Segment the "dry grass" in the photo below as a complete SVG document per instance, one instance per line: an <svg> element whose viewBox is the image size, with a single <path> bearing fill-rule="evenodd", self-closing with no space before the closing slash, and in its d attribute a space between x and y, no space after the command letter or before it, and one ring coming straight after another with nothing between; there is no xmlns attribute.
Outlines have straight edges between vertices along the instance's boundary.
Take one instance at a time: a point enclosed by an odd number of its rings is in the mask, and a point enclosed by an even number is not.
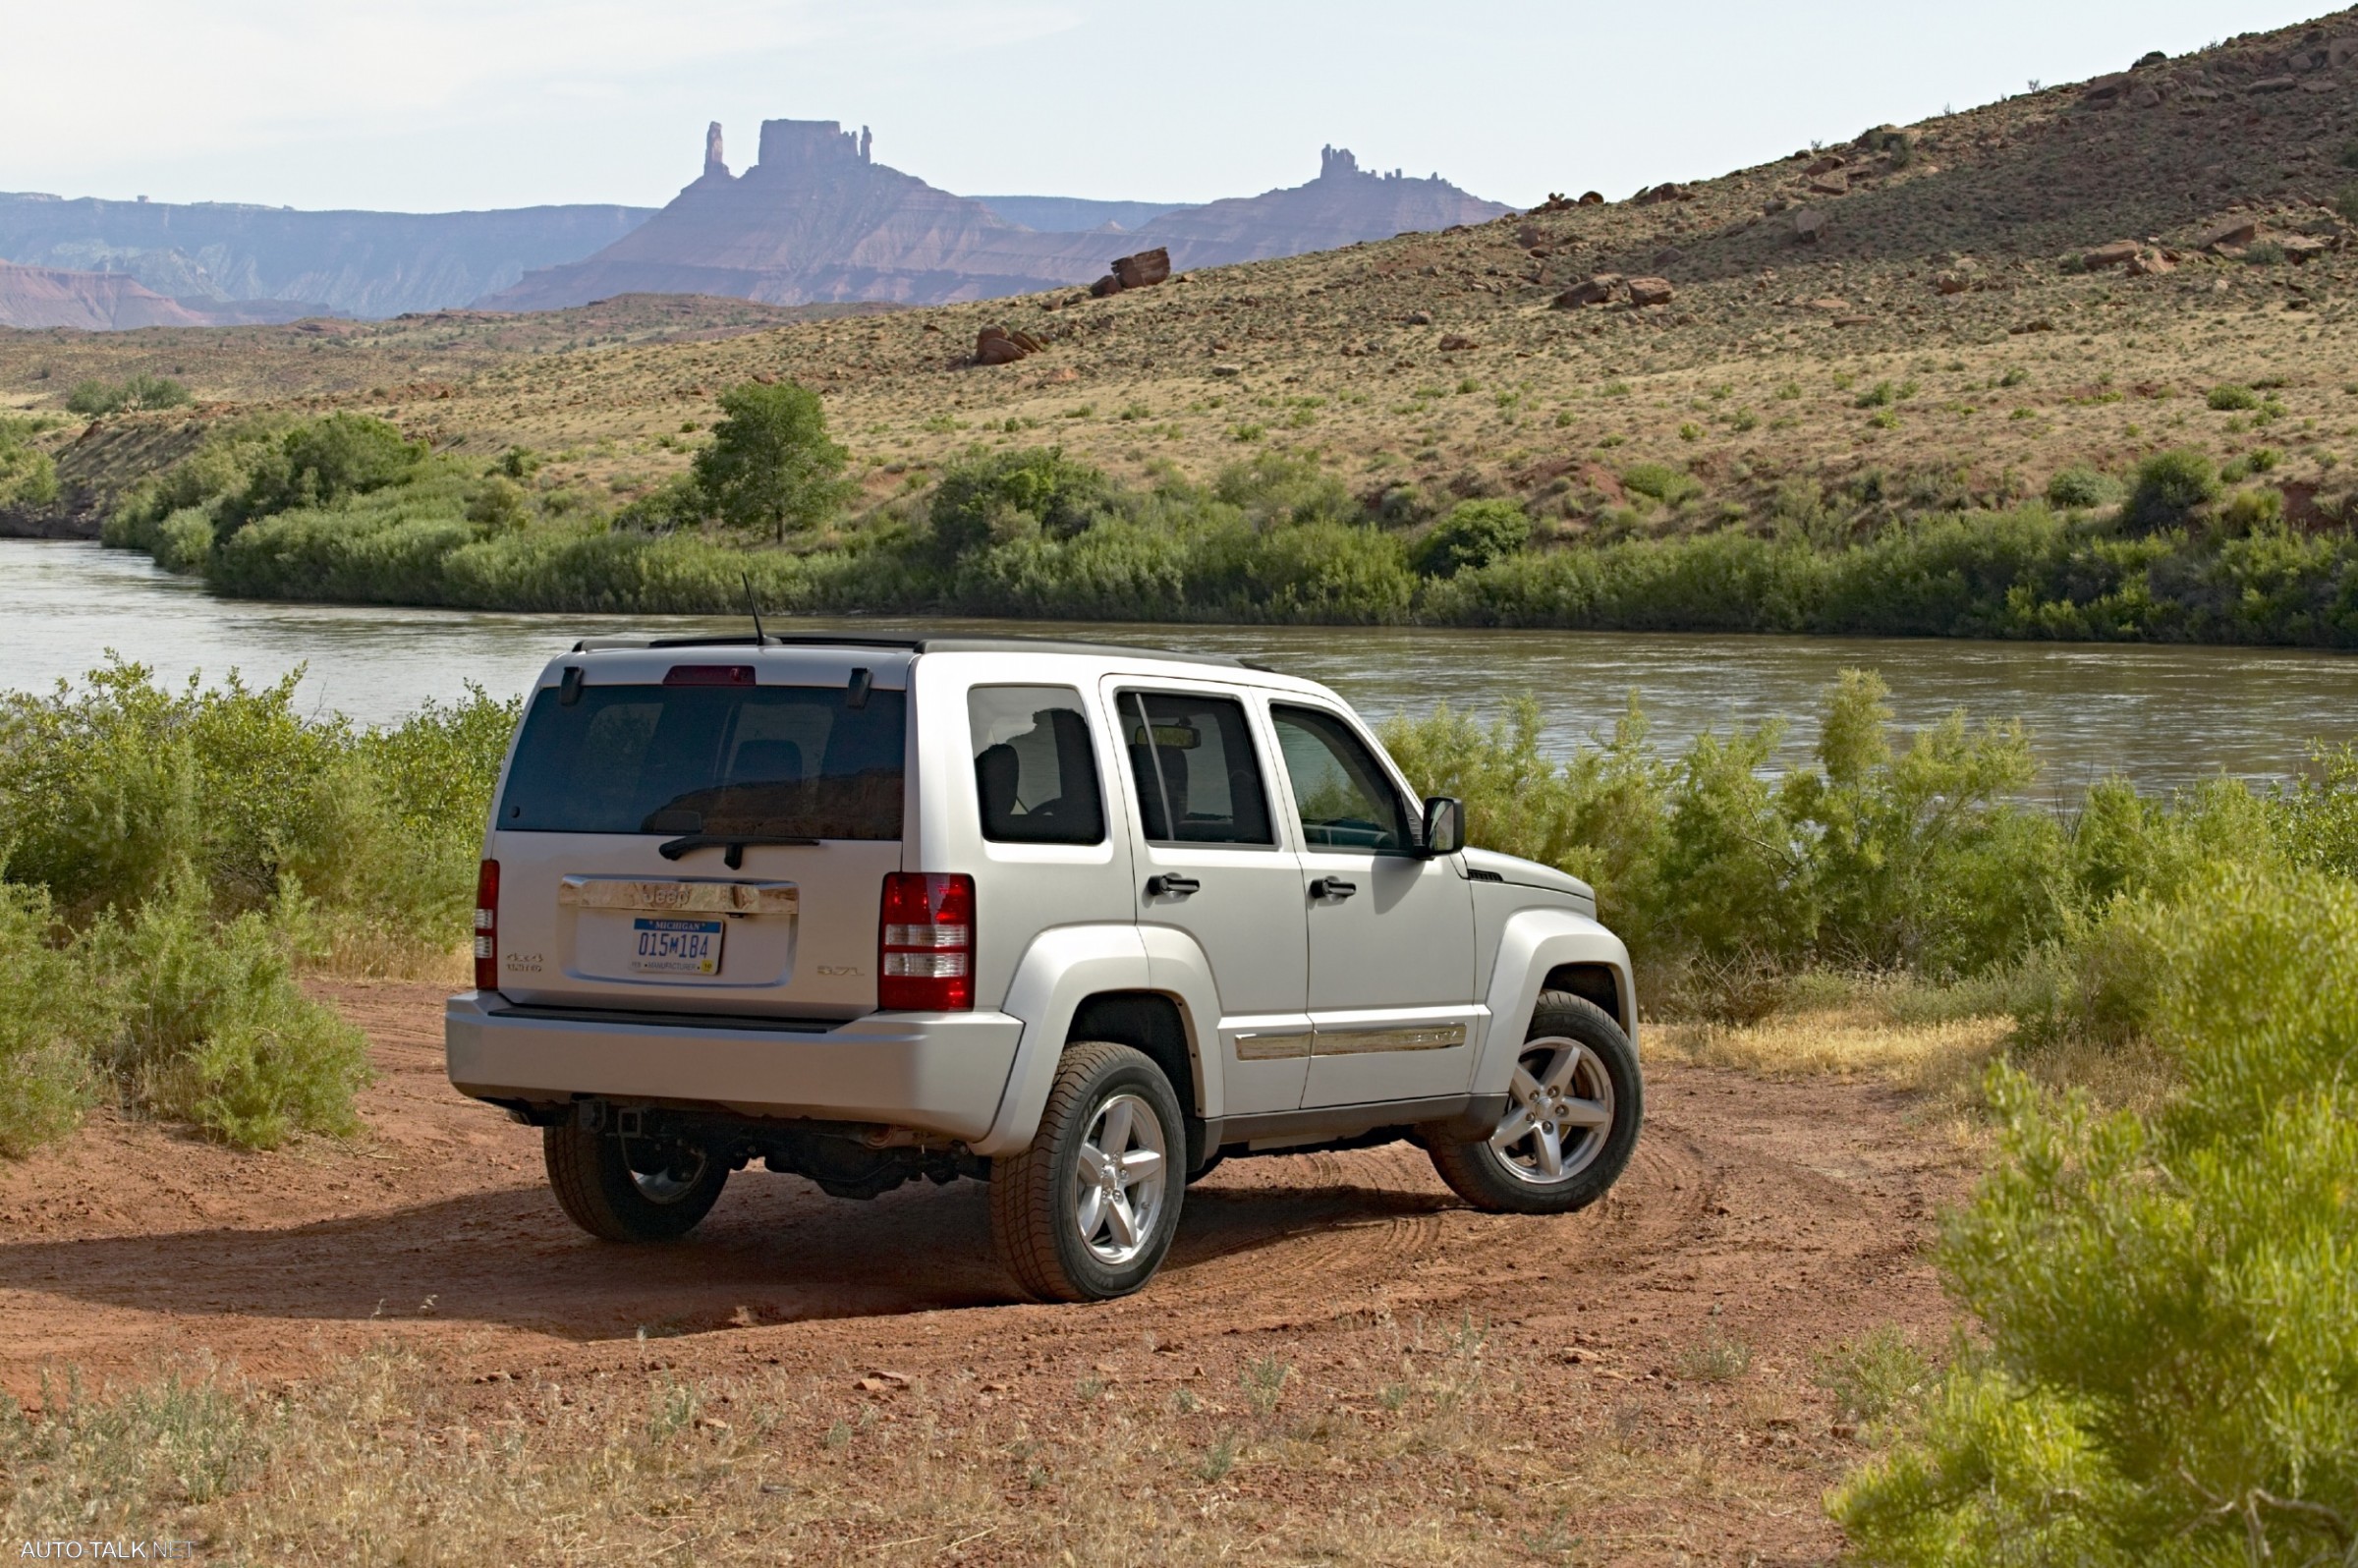
<svg viewBox="0 0 2358 1568"><path fill-rule="evenodd" d="M1648 1033L1648 1051L1692 1064L1734 1069L1780 1078L1819 1076L1879 1079L1913 1090L1945 1094L1961 1092L2003 1048L2014 1030L2013 1020L2003 1016L1981 1016L1918 1023L1897 1023L1871 1001L1787 1013L1749 1026L1703 1022L1659 1026Z"/></svg>
<svg viewBox="0 0 2358 1568"><path fill-rule="evenodd" d="M1478 1335L1410 1365L1373 1401L1301 1390L1270 1404L1253 1390L1083 1385L1057 1409L1000 1407L968 1376L865 1394L774 1372L680 1381L662 1371L483 1386L405 1350L384 1348L334 1366L313 1381L274 1391L205 1365L99 1395L58 1386L37 1416L0 1419L0 1536L195 1540L208 1560L386 1564L696 1561L1191 1563L1223 1560L1460 1564L1510 1556L1566 1563L1613 1560L1565 1522L1602 1498L1768 1503L1761 1483L1734 1480L1710 1443L1625 1406L1537 1441L1514 1419L1519 1378L1555 1372L1485 1366ZM1790 1389L1718 1397L1727 1447L1790 1426Z"/></svg>

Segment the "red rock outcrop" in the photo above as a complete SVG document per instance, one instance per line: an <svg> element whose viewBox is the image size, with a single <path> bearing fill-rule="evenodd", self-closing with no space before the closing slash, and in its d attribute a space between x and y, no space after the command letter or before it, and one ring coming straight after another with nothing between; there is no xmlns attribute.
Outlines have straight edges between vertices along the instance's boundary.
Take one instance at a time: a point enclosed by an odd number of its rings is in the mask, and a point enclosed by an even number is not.
<svg viewBox="0 0 2358 1568"><path fill-rule="evenodd" d="M198 326L214 324L212 319L141 285L128 275L22 266L0 262L0 326L32 329L63 327L90 330L112 330L153 326Z"/></svg>
<svg viewBox="0 0 2358 1568"><path fill-rule="evenodd" d="M552 309L629 292L714 294L784 304L861 300L926 304L994 297L1087 282L1107 274L1109 235L1038 233L1003 221L978 200L954 196L872 160L869 133L847 134L834 122L764 121L758 162L737 177L708 157L704 173L656 216L583 262L528 273L518 284L478 302L491 309ZM1166 271L1291 254L1495 217L1510 209L1469 196L1436 177L1423 180L1362 172L1349 151L1328 147L1318 179L1302 186L1167 213L1126 237L1136 267L1159 251Z"/></svg>

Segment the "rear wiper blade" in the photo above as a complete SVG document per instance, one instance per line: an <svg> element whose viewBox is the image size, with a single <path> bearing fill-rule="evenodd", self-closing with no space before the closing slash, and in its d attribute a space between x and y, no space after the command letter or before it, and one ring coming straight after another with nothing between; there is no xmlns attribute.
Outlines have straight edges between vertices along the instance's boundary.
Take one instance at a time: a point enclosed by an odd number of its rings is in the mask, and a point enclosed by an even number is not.
<svg viewBox="0 0 2358 1568"><path fill-rule="evenodd" d="M813 847L820 843L820 839L806 836L718 834L696 833L669 840L658 847L658 852L665 860L676 861L698 848L725 846L724 863L731 870L742 868L744 848L749 845Z"/></svg>

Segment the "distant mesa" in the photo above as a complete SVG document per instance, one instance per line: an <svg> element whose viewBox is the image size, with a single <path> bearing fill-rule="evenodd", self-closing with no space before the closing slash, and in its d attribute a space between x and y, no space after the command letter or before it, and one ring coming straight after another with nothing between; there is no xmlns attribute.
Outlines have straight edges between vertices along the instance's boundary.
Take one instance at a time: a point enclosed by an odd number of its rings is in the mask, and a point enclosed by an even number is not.
<svg viewBox="0 0 2358 1568"><path fill-rule="evenodd" d="M25 329L68 328L98 331L163 326L196 326L234 324L151 290L126 274L23 266L0 261L0 325Z"/></svg>
<svg viewBox="0 0 2358 1568"><path fill-rule="evenodd" d="M112 200L0 193L0 261L39 269L101 274L174 301L209 321L275 321L318 313L377 317L462 306L518 280L527 270L582 258L651 216L647 207L579 205L427 214L353 211L304 211L243 203ZM0 307L0 325L34 325Z"/></svg>
<svg viewBox="0 0 2358 1568"><path fill-rule="evenodd" d="M1402 233L1486 221L1511 209L1471 196L1441 179L1362 172L1349 149L1324 147L1319 177L1306 185L1188 207L1154 209L1134 229L1042 230L1015 222L984 199L955 196L874 160L871 131L849 132L833 121L769 120L761 124L758 161L741 175L730 175L718 123L707 128L702 173L652 218L585 260L533 272L478 302L486 309L557 309L627 292L714 294L779 304L870 300L916 305L982 299L1087 283L1103 275L1117 255L1164 249L1178 270L1301 253ZM1055 198L993 198L1050 218L1134 203L1086 203Z"/></svg>

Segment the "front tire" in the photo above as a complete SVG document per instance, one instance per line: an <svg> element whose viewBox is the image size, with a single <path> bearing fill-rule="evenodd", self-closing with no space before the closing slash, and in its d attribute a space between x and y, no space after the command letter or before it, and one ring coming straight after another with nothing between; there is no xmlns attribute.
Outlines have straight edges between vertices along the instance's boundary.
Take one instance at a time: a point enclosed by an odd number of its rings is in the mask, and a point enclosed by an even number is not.
<svg viewBox="0 0 2358 1568"><path fill-rule="evenodd" d="M544 1161L552 1190L568 1217L589 1234L613 1243L669 1241L685 1235L703 1219L715 1204L730 1173L728 1165L699 1144L613 1136L570 1126L543 1128Z"/></svg>
<svg viewBox="0 0 2358 1568"><path fill-rule="evenodd" d="M1584 997L1545 991L1539 999L1511 1083L1508 1108L1488 1138L1463 1141L1429 1128L1425 1144L1439 1175L1462 1199L1487 1211L1536 1214L1564 1213L1590 1205L1611 1188L1631 1158L1643 1118L1643 1084L1636 1052L1615 1020Z"/></svg>
<svg viewBox="0 0 2358 1568"><path fill-rule="evenodd" d="M1110 1299L1137 1291L1154 1274L1175 1236L1185 1184L1186 1131L1178 1100L1163 1072L1146 1055L1128 1046L1095 1040L1067 1046L1033 1145L1021 1153L996 1159L989 1184L993 1242L1003 1264L1027 1293L1039 1300L1069 1302Z"/></svg>

